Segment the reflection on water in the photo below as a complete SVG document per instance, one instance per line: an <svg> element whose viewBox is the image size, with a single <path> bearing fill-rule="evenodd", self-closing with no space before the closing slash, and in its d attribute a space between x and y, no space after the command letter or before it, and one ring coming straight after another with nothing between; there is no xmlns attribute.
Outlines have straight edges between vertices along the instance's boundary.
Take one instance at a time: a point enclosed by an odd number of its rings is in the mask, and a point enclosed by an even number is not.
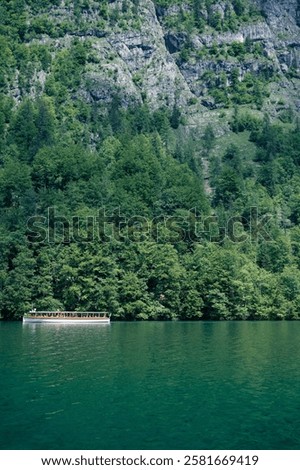
<svg viewBox="0 0 300 470"><path fill-rule="evenodd" d="M4 449L259 449L299 449L300 401L300 370L298 366L300 358L300 323L276 322L245 323L241 322L162 323L115 323L108 325L0 324L1 383L0 394L0 446Z"/></svg>

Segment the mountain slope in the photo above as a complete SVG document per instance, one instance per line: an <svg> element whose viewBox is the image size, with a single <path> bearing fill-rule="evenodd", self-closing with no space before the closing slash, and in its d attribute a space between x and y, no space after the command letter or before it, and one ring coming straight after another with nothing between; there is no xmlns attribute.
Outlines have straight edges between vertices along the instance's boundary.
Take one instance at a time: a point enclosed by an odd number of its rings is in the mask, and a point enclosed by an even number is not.
<svg viewBox="0 0 300 470"><path fill-rule="evenodd" d="M200 0L187 2L142 0L136 1L124 0L108 2L79 2L57 1L55 6L31 1L24 9L27 30L23 35L28 48L46 45L51 52L51 62L55 64L55 57L62 51L69 48L74 38L88 44L90 52L78 92L88 102L109 102L117 90L125 106L145 101L153 108L178 105L187 112L203 111L201 104L211 109L234 104L255 104L274 114L285 105L299 109L299 100L295 99L299 91L299 50L300 38L298 1L244 1L204 2ZM24 81L34 85L35 93L44 88L52 68L46 69L39 64L32 64L31 71L26 73L26 81L22 76L22 71L17 68L15 76L10 85L13 95L18 99L24 91ZM259 96L253 103L251 97L254 89ZM236 82L243 82L237 90Z"/></svg>
<svg viewBox="0 0 300 470"><path fill-rule="evenodd" d="M300 307L300 154L298 26L298 2L234 0L223 2L212 0L191 0L184 2L172 0L73 1L11 0L0 4L0 311L4 318L17 319L29 309L109 310L115 319L126 320L160 319L221 320L299 319Z"/></svg>

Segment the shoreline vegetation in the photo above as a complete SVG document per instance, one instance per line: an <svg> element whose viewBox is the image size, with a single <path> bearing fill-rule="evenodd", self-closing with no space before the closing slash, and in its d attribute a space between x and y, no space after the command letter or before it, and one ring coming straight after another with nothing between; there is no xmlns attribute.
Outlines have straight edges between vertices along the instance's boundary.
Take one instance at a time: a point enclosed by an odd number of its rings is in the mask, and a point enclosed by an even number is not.
<svg viewBox="0 0 300 470"><path fill-rule="evenodd" d="M66 31L57 30L51 19L38 16L40 12L50 8L51 2L11 0L0 5L0 12L5 21L0 30L0 313L4 320L15 320L34 307L39 310L109 310L114 321L155 320L298 320L300 316L300 121L292 108L286 107L278 118L262 111L263 102L268 99L267 82L262 86L255 80L240 82L236 72L231 80L227 97L226 79L222 85L222 95L226 96L226 106L200 131L191 130L187 121L188 110L176 103L163 105L158 109L152 108L144 95L140 103L125 103L117 85L107 101L85 99L86 73L96 59L90 40L71 36L68 45L53 50L52 43L39 39L65 34L72 25L60 24ZM43 84L34 91L32 83L38 73ZM219 118L228 132L220 136ZM103 221L98 211L104 209L110 215ZM95 218L101 238L93 236ZM233 2L238 12L247 2ZM35 20L25 17L31 9L37 15ZM111 57L109 62L118 68L117 58ZM241 105L237 102L238 95L245 98ZM51 207L56 218L48 218ZM253 223L253 207L258 215ZM109 21L103 12L103 25ZM136 77L136 88L143 78Z"/></svg>

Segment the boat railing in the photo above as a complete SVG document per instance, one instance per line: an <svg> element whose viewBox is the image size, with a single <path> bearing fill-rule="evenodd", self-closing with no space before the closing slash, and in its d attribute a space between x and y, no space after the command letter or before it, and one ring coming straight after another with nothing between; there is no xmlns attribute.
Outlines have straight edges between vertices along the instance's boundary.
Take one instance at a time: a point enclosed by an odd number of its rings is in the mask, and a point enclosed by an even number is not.
<svg viewBox="0 0 300 470"><path fill-rule="evenodd" d="M54 318L108 318L111 316L106 311L98 312L76 311L41 311L33 310L23 316L27 317L31 317Z"/></svg>

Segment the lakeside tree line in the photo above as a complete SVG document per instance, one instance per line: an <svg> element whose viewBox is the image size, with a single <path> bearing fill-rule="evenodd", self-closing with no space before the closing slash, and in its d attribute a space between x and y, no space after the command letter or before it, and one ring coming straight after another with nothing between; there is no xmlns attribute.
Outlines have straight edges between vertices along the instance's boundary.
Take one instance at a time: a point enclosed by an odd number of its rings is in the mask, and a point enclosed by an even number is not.
<svg viewBox="0 0 300 470"><path fill-rule="evenodd" d="M211 183L214 187L213 198L204 195L201 166L195 144L177 136L174 152L170 152L168 140L173 138L172 115L165 110L153 114L144 107L125 112L116 105L101 117L86 117L86 123L78 120L79 126L90 128L97 124L102 134L94 147L77 134L75 120L66 124L52 100L47 95L34 100L26 99L16 108L7 97L2 97L1 167L0 172L1 236L0 280L1 284L1 314L6 318L17 318L33 307L40 309L64 309L109 310L115 319L263 319L298 318L300 297L299 158L299 130L297 126L272 125L267 117L259 124L248 119L246 126L252 129L249 136L256 149L254 162L241 155L238 146L230 145L223 154L210 157L215 168ZM104 240L88 238L86 220L104 207L109 217ZM49 207L55 208L58 220L55 226L56 232L51 242L46 238L37 242L39 216L47 220ZM204 239L184 235L187 222L193 225L194 213L209 219ZM260 217L267 214L273 215L253 240L250 224L250 207L258 207ZM69 221L77 217L79 240L65 239L59 216ZM170 224L158 224L153 234L141 229L144 220L159 220L162 214L174 222ZM219 238L220 230L232 216L236 223L237 241L226 236ZM232 124L236 132L245 131L245 116L236 116ZM203 150L215 145L214 136L208 131L203 137ZM119 217L134 221L122 229ZM36 226L28 227L28 220L35 216Z"/></svg>

